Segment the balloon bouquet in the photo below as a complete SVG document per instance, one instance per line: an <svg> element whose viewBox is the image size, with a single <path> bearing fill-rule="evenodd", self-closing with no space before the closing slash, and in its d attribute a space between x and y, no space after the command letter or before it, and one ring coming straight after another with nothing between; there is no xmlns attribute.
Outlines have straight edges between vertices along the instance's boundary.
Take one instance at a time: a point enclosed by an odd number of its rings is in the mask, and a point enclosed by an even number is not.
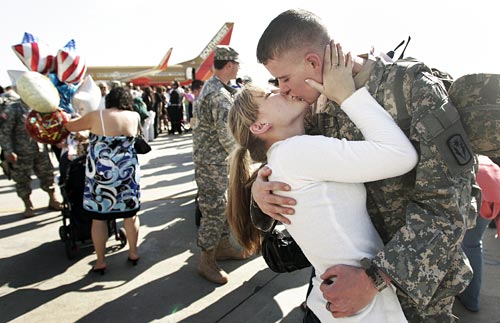
<svg viewBox="0 0 500 323"><path fill-rule="evenodd" d="M73 116L77 114L82 115L97 109L101 98L100 91L90 75L85 77L86 69L86 63L76 50L75 41L71 40L62 48L58 50L56 56L50 55L47 47L31 34L25 32L22 43L11 47L29 71L8 71L22 100L32 109L26 120L26 128L31 137L39 142L47 144L57 144L66 138L70 134L63 126L68 120L68 114Z"/></svg>

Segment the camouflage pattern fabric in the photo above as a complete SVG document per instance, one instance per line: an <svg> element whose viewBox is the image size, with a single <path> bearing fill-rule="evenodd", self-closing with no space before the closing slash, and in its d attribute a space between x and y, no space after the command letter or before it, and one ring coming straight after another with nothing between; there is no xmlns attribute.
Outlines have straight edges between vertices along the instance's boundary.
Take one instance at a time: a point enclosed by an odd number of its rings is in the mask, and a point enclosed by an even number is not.
<svg viewBox="0 0 500 323"><path fill-rule="evenodd" d="M215 76L214 76L204 84L199 97L195 101L193 114L195 119L193 131L193 159L195 164L210 164L227 165L227 159L234 147L234 141L227 128L227 118L229 110L232 106L234 101L233 96L237 90L225 84Z"/></svg>
<svg viewBox="0 0 500 323"><path fill-rule="evenodd" d="M465 75L455 80L450 87L449 92L449 97L459 111L464 126L470 138L474 150L476 154L492 157L500 157L500 74L491 74L481 73Z"/></svg>
<svg viewBox="0 0 500 323"><path fill-rule="evenodd" d="M193 152L193 158L195 169L195 177L198 188L200 209L202 214L201 224L198 233L198 245L204 250L209 250L216 247L221 237L228 234L229 230L225 214L228 168L228 157L234 146L234 141L227 128L227 119L228 113L234 102L233 96L236 90L226 85L218 77L214 76L204 84L200 95L194 105Z"/></svg>
<svg viewBox="0 0 500 323"><path fill-rule="evenodd" d="M43 190L47 192L54 192L54 179L53 166L50 160L46 145L40 144L30 137L25 127L25 121L30 109L21 101L9 105L6 109L7 118L0 130L0 143L3 153L7 155L13 152L17 154L18 158L17 162L12 164L11 169L11 174L12 178L16 183L16 191L19 197L23 198L28 197L31 193L31 175L33 171L40 180L40 185Z"/></svg>
<svg viewBox="0 0 500 323"><path fill-rule="evenodd" d="M7 115L6 111L7 107L11 104L19 101L19 99L10 95L1 95L0 98L0 128L7 119Z"/></svg>
<svg viewBox="0 0 500 323"><path fill-rule="evenodd" d="M374 262L391 277L394 285L398 287L400 301L410 322L452 322L456 320L451 311L454 297L466 287L472 277L471 269L460 246L465 230L474 224L475 210L471 210L472 183L475 183L475 159L472 154L465 164L452 163L445 157L451 153L448 146L441 144L442 137L434 137L425 121L427 117L441 108L447 101L447 96L440 82L425 73L416 73L414 78L404 76L405 107L397 106L394 94L397 65L377 59L373 67L368 81L365 85L378 102L398 121L398 113L407 113L409 125L408 134L419 154L419 163L413 171L403 176L367 183L367 204L370 215L386 246L374 257ZM338 106L329 101L322 112L311 117L316 129L308 129L308 133L319 133L330 137L345 138L349 140L363 140L361 133ZM467 138L460 124L453 123L449 131L456 131L467 145ZM453 112L453 106L448 108Z"/></svg>
<svg viewBox="0 0 500 323"><path fill-rule="evenodd" d="M213 165L203 164L195 167L195 177L198 188L198 204L202 215L198 234L197 245L204 250L210 250L216 247L222 238L229 235L230 232L225 213L225 209L227 202L226 192L228 183L227 182L228 168L224 165Z"/></svg>
<svg viewBox="0 0 500 323"><path fill-rule="evenodd" d="M6 110L9 105L17 101L19 101L20 100L16 98L9 95L0 95L0 128L1 128L3 124L7 119L7 112ZM0 166L2 169L4 173L9 180L11 179L11 163L10 163L5 160L5 156L0 148Z"/></svg>

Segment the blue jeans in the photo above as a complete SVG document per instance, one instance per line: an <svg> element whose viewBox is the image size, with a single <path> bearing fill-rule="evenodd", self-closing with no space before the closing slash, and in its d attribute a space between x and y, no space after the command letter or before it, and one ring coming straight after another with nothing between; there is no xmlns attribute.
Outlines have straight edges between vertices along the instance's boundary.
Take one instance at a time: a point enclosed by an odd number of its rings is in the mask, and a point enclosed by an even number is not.
<svg viewBox="0 0 500 323"><path fill-rule="evenodd" d="M470 262L473 272L473 278L469 286L457 297L468 310L476 312L479 310L480 304L480 292L482 279L483 257L482 237L490 221L483 218L482 216L478 215L476 221L476 226L466 231L464 238L462 242L462 247Z"/></svg>

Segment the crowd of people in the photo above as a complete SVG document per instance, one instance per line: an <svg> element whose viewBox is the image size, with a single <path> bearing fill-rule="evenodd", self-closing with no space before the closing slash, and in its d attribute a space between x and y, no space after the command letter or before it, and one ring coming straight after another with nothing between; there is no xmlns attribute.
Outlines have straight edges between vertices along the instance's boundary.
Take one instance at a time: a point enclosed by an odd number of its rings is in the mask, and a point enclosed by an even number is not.
<svg viewBox="0 0 500 323"><path fill-rule="evenodd" d="M451 308L457 298L471 311L479 311L479 292L481 285L481 238L487 225L498 215L497 199L500 181L500 168L487 157L474 155L461 122L445 122L447 137L432 134L423 120L432 119L448 100L442 82L423 71L404 78L403 101L395 100L398 64L385 55L366 54L354 56L333 40L321 19L313 13L302 10L287 10L273 19L259 39L256 58L274 76L268 81L274 90L254 85L249 77L238 78L240 63L238 51L228 46L217 46L214 53L213 76L205 81L195 80L187 87L174 82L168 86L142 87L116 82L99 82L102 98L100 109L70 120L64 127L73 133L88 132L76 142L85 142L86 162L86 174L83 204L85 212L92 220L92 238L97 259L91 271L102 274L106 271L105 248L108 233L106 223L109 219L123 218L129 244L128 261L135 265L139 262L138 246L140 198L140 167L134 145L135 137L148 118L153 118L154 138L166 130L171 135L192 131L194 169L201 221L197 236L200 253L198 273L208 281L218 284L226 284L230 277L219 264L225 260L244 260L260 251L263 232L276 220L284 224L312 265L310 287L306 296L304 322L333 322L340 317L349 322L456 322ZM0 142L5 162L15 165L10 171L17 193L24 203L26 218L35 215L30 199L32 170L40 178L41 188L49 194L49 209L61 210L61 204L55 197L53 169L47 147L34 141L23 128L29 108L11 92L0 97L6 108L0 112ZM459 156L445 141L452 135L459 139L463 150ZM475 189L476 181L487 194L481 198ZM493 178L486 189L486 176ZM238 246L229 238L235 236Z"/></svg>

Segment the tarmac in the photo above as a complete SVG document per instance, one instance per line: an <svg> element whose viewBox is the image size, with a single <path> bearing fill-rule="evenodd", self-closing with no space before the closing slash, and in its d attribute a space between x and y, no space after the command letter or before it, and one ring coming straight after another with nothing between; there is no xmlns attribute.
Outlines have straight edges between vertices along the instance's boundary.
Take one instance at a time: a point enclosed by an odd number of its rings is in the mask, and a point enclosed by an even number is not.
<svg viewBox="0 0 500 323"><path fill-rule="evenodd" d="M234 323L241 322L302 322L303 313L299 307L306 295L310 268L291 273L277 274L268 269L262 257L257 255L246 260L220 262L221 267L229 274L229 282L222 286L208 282L196 273L200 249L196 246L195 197L197 191L193 170L191 133L168 135L163 133L151 143L153 151L139 157L141 169L142 205L139 215L141 221L139 243L141 257L137 267L127 263L127 246L121 249L119 241L112 237L108 240L106 257L108 269L103 276L88 272L95 260L91 241L81 244L74 259L68 259L59 232L62 221L61 212L47 210L48 196L39 187L38 181L34 176L32 199L38 216L26 219L22 217L23 205L15 192L14 182L0 175L0 322L191 322L195 323L208 322ZM500 240L494 238L495 230L488 228L484 238L484 270L480 311L476 313L468 312L457 300L453 312L465 323L500 323Z"/></svg>

